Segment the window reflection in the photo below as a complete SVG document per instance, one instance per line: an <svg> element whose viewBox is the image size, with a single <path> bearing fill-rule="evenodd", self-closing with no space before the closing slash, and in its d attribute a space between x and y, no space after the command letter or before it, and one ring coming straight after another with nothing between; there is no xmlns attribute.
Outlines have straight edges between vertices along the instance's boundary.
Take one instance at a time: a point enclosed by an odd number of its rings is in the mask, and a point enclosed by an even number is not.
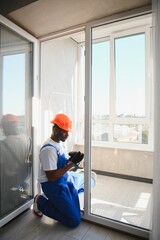
<svg viewBox="0 0 160 240"><path fill-rule="evenodd" d="M32 143L31 138L24 134L20 133L20 121L17 116L11 114L7 114L2 117L1 122L1 127L3 131L3 139L0 143L1 155L1 193L2 191L1 198L1 211L2 215L7 213L14 209L24 202L28 198L29 190L29 183L28 181L30 177L31 173L31 160L30 160L32 149Z"/></svg>
<svg viewBox="0 0 160 240"><path fill-rule="evenodd" d="M25 53L20 53L22 54L15 54L4 56L3 57L3 88L2 86L3 92L3 114L10 113L10 112L19 115L24 115L25 111Z"/></svg>
<svg viewBox="0 0 160 240"><path fill-rule="evenodd" d="M30 199L32 198L32 150L31 127L31 93L32 71L32 45L29 41L2 25L0 25L0 77L0 132L0 218L2 218L20 207Z"/></svg>

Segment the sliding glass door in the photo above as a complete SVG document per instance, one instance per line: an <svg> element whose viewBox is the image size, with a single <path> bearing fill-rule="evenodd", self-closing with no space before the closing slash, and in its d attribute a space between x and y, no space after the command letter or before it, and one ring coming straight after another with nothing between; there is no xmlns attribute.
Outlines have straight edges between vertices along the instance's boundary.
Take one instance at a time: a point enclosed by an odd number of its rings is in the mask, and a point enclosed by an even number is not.
<svg viewBox="0 0 160 240"><path fill-rule="evenodd" d="M85 146L86 156L88 160L85 164L86 172L85 176L87 192L85 198L84 217L93 221L131 233L143 236L148 236L148 233L151 228L151 208L152 192L153 144L153 94L151 70L151 17L146 18L135 18L133 23L131 19L112 24L99 23L95 25L89 24L86 31L86 110ZM90 180L93 176L96 180L96 184L93 188Z"/></svg>
<svg viewBox="0 0 160 240"><path fill-rule="evenodd" d="M11 215L29 201L33 197L32 188L32 143L31 120L31 116L32 78L32 43L17 34L3 25L0 25L0 84L1 88L0 93L0 167L0 212L1 226L8 220L3 221L3 219L12 219Z"/></svg>

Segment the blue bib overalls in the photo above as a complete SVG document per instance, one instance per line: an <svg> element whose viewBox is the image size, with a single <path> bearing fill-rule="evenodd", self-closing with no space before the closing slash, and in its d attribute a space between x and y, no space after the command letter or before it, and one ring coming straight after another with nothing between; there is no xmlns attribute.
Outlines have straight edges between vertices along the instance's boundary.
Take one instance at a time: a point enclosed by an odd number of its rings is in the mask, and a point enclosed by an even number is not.
<svg viewBox="0 0 160 240"><path fill-rule="evenodd" d="M76 188L73 183L76 179L74 171L72 176L69 171L60 178L54 182L46 181L48 182L41 183L41 186L44 193L46 197L45 197L41 195L40 196L38 200L38 209L45 215L60 222L65 225L69 227L75 227L79 225L81 221L80 208L78 194L78 192L82 192L84 189L84 182L82 179L80 181L76 181ZM58 157L57 169L64 167L67 164L67 160L64 154L60 155L61 154L57 150ZM41 147L49 146L54 147L57 151L56 147L50 144L48 144ZM82 178L82 174L78 174L81 175L78 177ZM80 182L80 187L79 189L78 182Z"/></svg>

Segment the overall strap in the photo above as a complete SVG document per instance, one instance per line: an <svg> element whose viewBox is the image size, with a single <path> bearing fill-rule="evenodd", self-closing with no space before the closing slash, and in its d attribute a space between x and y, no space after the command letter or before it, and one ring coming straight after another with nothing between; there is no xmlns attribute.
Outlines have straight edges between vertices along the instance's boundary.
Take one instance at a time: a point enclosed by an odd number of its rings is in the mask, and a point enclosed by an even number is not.
<svg viewBox="0 0 160 240"><path fill-rule="evenodd" d="M55 148L57 152L57 155L59 153L56 147L53 145L49 143L44 145L43 145L40 150L40 151L44 148L48 146Z"/></svg>
<svg viewBox="0 0 160 240"><path fill-rule="evenodd" d="M53 145L49 143L44 145L43 145L40 150L40 151L44 148L48 146L51 147L55 148L56 152L57 151L58 160L57 165L57 167L58 169L63 167L67 165L68 163L67 159L65 157L64 153L61 155L57 148L56 147L56 146Z"/></svg>

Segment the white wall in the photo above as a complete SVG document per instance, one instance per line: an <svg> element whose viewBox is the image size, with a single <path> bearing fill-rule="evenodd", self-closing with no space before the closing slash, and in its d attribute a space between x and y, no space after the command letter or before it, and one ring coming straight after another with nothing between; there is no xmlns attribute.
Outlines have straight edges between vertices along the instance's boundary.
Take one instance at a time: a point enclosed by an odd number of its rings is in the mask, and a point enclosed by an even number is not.
<svg viewBox="0 0 160 240"><path fill-rule="evenodd" d="M58 112L63 112L69 115L72 119L74 118L73 114L74 104L74 98L73 93L76 82L77 76L77 46L76 42L69 38L67 39L61 39L53 40L41 43L41 100L42 98L41 107L42 131L41 142L42 142L51 135L51 126L50 121L54 116ZM71 141L71 136L67 142Z"/></svg>

